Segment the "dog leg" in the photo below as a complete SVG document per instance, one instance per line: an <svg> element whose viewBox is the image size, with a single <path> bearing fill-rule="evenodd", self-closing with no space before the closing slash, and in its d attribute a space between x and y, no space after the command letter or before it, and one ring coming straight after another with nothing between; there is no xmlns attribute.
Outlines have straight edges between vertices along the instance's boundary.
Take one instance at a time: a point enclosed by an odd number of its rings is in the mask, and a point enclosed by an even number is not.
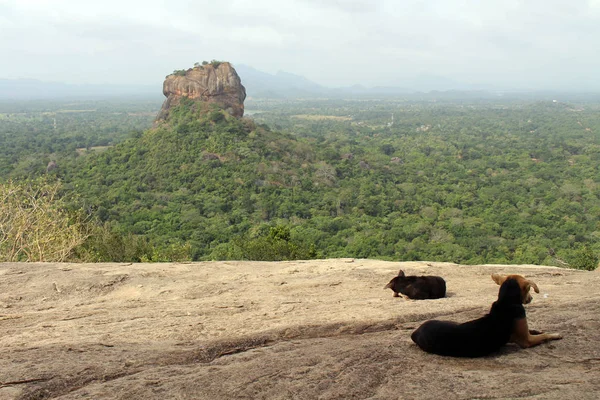
<svg viewBox="0 0 600 400"><path fill-rule="evenodd" d="M558 340L563 338L561 334L540 333L538 334L532 332L539 332L534 330L529 330L526 317L516 321L514 330L510 341L517 344L522 348L527 348L532 347L551 340Z"/></svg>
<svg viewBox="0 0 600 400"><path fill-rule="evenodd" d="M552 340L558 340L563 338L561 334L551 333L540 333L542 334L534 335L529 335L526 342L525 346L522 345L520 346L524 348L536 346L542 343Z"/></svg>

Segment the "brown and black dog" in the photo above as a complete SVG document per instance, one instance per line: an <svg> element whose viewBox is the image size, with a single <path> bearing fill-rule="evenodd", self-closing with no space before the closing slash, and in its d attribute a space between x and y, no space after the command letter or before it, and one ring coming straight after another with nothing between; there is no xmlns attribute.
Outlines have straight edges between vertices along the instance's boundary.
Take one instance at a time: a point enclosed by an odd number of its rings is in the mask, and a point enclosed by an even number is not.
<svg viewBox="0 0 600 400"><path fill-rule="evenodd" d="M475 357L484 356L496 351L507 343L512 342L517 344L522 348L532 347L547 341L561 339L561 334L550 334L529 330L524 305L532 301L529 291L531 287L539 294L539 290L536 284L519 275L502 276L494 273L491 278L500 285L498 300L493 303L489 313L478 319L460 324L454 322L433 320L427 321L411 334L411 338L419 347L428 352L441 355L460 357Z"/></svg>
<svg viewBox="0 0 600 400"><path fill-rule="evenodd" d="M392 279L383 289L391 288L394 293L394 297L399 297L400 295L405 298L418 300L443 298L446 294L446 283L444 279L438 276L406 276L402 270L400 270L397 276Z"/></svg>

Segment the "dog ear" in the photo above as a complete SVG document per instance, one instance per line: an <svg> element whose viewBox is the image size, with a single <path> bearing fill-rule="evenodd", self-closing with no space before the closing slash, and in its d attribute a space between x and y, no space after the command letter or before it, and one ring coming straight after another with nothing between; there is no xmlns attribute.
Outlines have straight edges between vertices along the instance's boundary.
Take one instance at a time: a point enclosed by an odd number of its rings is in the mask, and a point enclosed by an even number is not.
<svg viewBox="0 0 600 400"><path fill-rule="evenodd" d="M499 285L503 285L502 284L507 278L506 274L505 276L495 273L491 275L492 279Z"/></svg>
<svg viewBox="0 0 600 400"><path fill-rule="evenodd" d="M538 286L532 281L531 280L527 280L528 284L533 288L536 293L540 293Z"/></svg>
<svg viewBox="0 0 600 400"><path fill-rule="evenodd" d="M400 277L404 277L405 275L406 274L402 271L404 270L399 270L398 276Z"/></svg>

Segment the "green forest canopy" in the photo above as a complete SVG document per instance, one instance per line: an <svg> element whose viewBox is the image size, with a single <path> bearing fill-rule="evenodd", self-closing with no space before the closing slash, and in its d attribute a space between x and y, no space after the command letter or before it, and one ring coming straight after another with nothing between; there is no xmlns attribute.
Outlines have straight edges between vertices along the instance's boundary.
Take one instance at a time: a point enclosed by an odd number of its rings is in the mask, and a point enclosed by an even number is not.
<svg viewBox="0 0 600 400"><path fill-rule="evenodd" d="M127 255L109 254L99 242L93 243L97 259L165 260L172 259L202 260L235 258L274 259L322 257L353 257L469 263L523 263L568 265L584 268L598 262L600 231L600 116L598 104L573 105L556 102L473 102L329 101L316 102L254 103L262 112L240 121L217 109L201 115L191 102L183 102L159 128L136 132L102 152L77 153L68 148L56 155L59 167L49 174L63 181L65 190L76 192L79 198L71 207L86 210L104 227L104 239L134 244ZM23 159L0 154L4 176L22 177L45 173L45 166L19 171ZM0 139L9 144L18 136L3 135ZM99 133L91 128L90 137Z"/></svg>

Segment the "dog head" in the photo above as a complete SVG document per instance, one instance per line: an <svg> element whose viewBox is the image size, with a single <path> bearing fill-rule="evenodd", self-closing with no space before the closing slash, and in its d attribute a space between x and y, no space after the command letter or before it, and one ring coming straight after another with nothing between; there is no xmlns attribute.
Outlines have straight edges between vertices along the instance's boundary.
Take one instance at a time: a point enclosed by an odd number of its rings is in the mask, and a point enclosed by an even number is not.
<svg viewBox="0 0 600 400"><path fill-rule="evenodd" d="M397 277L392 278L392 280L383 288L386 289L390 288L390 289L394 290L397 281L402 278L405 277L403 270L400 270Z"/></svg>
<svg viewBox="0 0 600 400"><path fill-rule="evenodd" d="M502 275L494 273L491 276L494 281L499 285L502 285L506 280L511 279L516 280L520 288L521 292L521 300L523 304L527 304L532 301L532 297L530 293L530 288L533 288L536 293L539 293L539 289L537 285L532 281L528 280L522 276L514 274L510 275Z"/></svg>

